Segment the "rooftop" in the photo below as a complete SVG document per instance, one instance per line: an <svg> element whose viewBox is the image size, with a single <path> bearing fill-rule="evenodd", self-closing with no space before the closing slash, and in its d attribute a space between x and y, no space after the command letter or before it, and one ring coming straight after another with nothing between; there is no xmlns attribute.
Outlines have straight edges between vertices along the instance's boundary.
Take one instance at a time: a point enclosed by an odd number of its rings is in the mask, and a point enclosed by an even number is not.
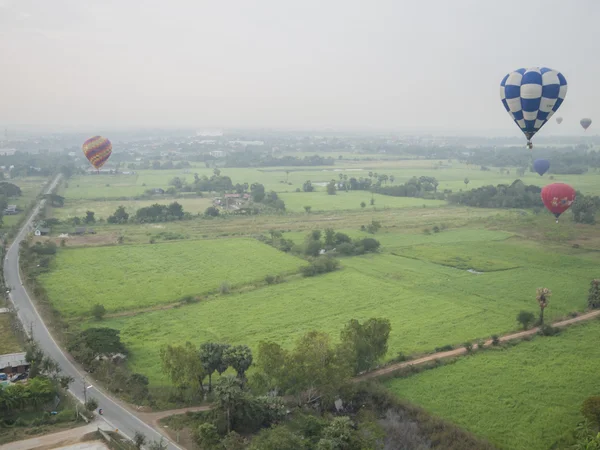
<svg viewBox="0 0 600 450"><path fill-rule="evenodd" d="M20 353L14 353L10 354L0 355L0 370L4 369L7 367L16 367L28 364L26 360L26 355L25 351Z"/></svg>

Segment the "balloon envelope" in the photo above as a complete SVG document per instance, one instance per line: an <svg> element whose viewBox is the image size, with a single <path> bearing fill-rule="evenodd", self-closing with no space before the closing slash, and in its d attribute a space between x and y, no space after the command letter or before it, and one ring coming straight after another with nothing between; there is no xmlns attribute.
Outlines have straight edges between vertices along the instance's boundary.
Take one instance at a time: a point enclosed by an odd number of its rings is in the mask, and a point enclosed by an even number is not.
<svg viewBox="0 0 600 450"><path fill-rule="evenodd" d="M527 138L529 145L531 139L560 107L567 93L567 82L564 76L558 71L544 67L533 67L528 69L520 68L506 75L502 80L500 86L500 94L501 100L506 110Z"/></svg>
<svg viewBox="0 0 600 450"><path fill-rule="evenodd" d="M550 164L549 160L543 159L538 159L534 161L533 166L534 170L541 176L543 175L549 170Z"/></svg>
<svg viewBox="0 0 600 450"><path fill-rule="evenodd" d="M562 123L563 119L562 117L557 117L556 120L557 123L560 124Z"/></svg>
<svg viewBox="0 0 600 450"><path fill-rule="evenodd" d="M100 136L94 136L84 142L82 148L85 156L96 169L100 169L105 164L112 152L112 144L108 139Z"/></svg>
<svg viewBox="0 0 600 450"><path fill-rule="evenodd" d="M574 189L569 185L562 183L554 183L544 187L541 192L541 197L543 202L547 209L555 215L557 219L563 213L572 205L575 200L576 194Z"/></svg>
<svg viewBox="0 0 600 450"><path fill-rule="evenodd" d="M587 130L587 128L591 125L592 121L592 120L588 118L584 118L580 120L580 122L581 126L585 129L583 130Z"/></svg>

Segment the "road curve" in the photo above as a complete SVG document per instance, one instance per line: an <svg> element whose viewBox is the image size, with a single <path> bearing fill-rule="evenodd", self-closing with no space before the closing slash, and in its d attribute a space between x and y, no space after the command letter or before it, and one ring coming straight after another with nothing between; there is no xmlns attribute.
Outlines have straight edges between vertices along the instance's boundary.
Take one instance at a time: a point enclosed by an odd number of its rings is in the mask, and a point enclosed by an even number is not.
<svg viewBox="0 0 600 450"><path fill-rule="evenodd" d="M84 394L84 371L80 371L61 349L51 335L23 285L19 271L19 244L31 230L33 220L45 202L43 198L35 207L18 233L7 252L4 264L4 274L7 286L11 288L9 297L17 310L17 314L25 329L28 333L32 330L33 336L45 353L59 364L64 374L71 376L75 380L69 385L69 390L79 401L83 402ZM115 429L131 439L137 431L145 434L149 441L164 438L169 450L183 450L174 443L141 420L121 403L102 391L92 382L88 380L85 384L94 386L87 389L87 396L98 400L99 407L103 409L103 415L99 418L105 421L109 428ZM62 175L57 175L46 190L45 194L50 193L60 181Z"/></svg>

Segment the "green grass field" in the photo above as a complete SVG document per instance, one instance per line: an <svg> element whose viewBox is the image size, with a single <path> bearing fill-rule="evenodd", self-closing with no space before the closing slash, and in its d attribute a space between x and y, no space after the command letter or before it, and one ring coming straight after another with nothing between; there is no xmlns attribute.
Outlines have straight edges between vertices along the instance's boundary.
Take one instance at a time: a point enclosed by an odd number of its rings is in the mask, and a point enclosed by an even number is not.
<svg viewBox="0 0 600 450"><path fill-rule="evenodd" d="M455 191L480 187L485 185L510 184L517 178L515 168L510 168L510 173L500 173L499 169L494 168L489 171L481 171L479 166L468 166L453 161L448 167L438 168L439 161L431 160L417 160L357 161L344 160L336 162L335 166L302 167L240 168L222 168L220 174L229 176L234 183L257 182L264 184L266 189L282 193L295 193L308 179L314 184L317 192L325 192L324 184L332 180L339 180L339 175L367 179L370 172L395 176L394 184L404 183L413 177L428 176L434 177L439 181L438 190L450 189ZM133 197L142 194L146 189L159 188L166 189L170 180L175 177L185 178L188 182L193 182L194 174L212 176L213 170L198 166L192 168L173 170L141 170L132 175L96 175L74 176L68 182L68 187L63 187L60 193L69 199L109 199ZM542 186L554 182L564 182L585 193L596 194L600 191L600 176L592 172L581 175L553 175L554 179L527 172L524 177L520 177L524 183ZM466 177L470 180L468 185L463 184ZM304 204L295 206L303 208Z"/></svg>
<svg viewBox="0 0 600 450"><path fill-rule="evenodd" d="M10 324L10 318L8 314L0 314L0 355L5 354L14 353L22 351L22 348L11 329Z"/></svg>
<svg viewBox="0 0 600 450"><path fill-rule="evenodd" d="M185 295L200 295L217 290L225 280L233 287L261 280L268 274L277 274L297 271L305 262L300 259L280 252L253 239L222 239L215 240L176 242L150 245L131 245L61 250L52 264L52 272L41 277L41 281L46 288L53 303L66 317L88 314L93 305L102 303L109 312L140 308L175 302Z"/></svg>
<svg viewBox="0 0 600 450"><path fill-rule="evenodd" d="M387 317L392 322L388 358L399 352L410 354L427 351L446 344L461 344L466 341L511 331L518 327L514 317L522 309L536 312L535 289L540 286L550 287L554 293L546 313L547 320L564 316L571 311L584 309L589 281L597 275L598 259L584 251L574 254L515 238L507 238L509 233L483 230L443 231L431 236L401 233L376 235L384 243L383 254L342 259L343 269L335 273L308 279L300 279L243 293L216 297L211 300L166 311L157 311L109 320L105 325L121 329L123 339L133 353L131 362L133 369L148 375L154 383L160 383L158 352L161 345L190 341L199 344L207 340L247 344L255 348L260 340L270 339L289 346L298 335L313 329L326 331L336 337L343 326L350 319L364 320L373 317ZM463 261L475 261L477 268L486 272L479 275L467 272ZM65 300L53 300L66 315L72 312ZM419 258L396 256L420 247ZM126 289L118 283L112 296L122 298ZM448 261L457 257L463 258L458 268L448 266ZM58 271L49 277L56 283ZM286 233L297 239L301 234ZM440 254L447 258L440 264ZM87 309L95 302L87 301Z"/></svg>
<svg viewBox="0 0 600 450"><path fill-rule="evenodd" d="M417 198L401 197L395 197L376 194L372 195L366 191L361 191L339 192L335 195L329 195L324 191L318 191L309 193L292 193L280 194L280 196L285 202L287 211L298 212L304 211L304 206L308 205L311 206L311 211L354 210L362 210L361 201L367 205L364 209L374 209L370 204L372 196L375 201L374 207L381 209L392 208L424 207L438 207L446 204L446 201L432 200L425 200Z"/></svg>
<svg viewBox="0 0 600 450"><path fill-rule="evenodd" d="M582 418L579 412L583 400L589 396L600 394L600 386L598 382L598 362L600 358L600 320L566 329L559 336L548 338L536 337L533 341L521 343L514 347L501 350L490 350L461 359L453 364L426 371L408 378L391 380L386 385L397 395L422 406L428 410L496 443L503 448L514 450L546 450L563 436L571 433Z"/></svg>

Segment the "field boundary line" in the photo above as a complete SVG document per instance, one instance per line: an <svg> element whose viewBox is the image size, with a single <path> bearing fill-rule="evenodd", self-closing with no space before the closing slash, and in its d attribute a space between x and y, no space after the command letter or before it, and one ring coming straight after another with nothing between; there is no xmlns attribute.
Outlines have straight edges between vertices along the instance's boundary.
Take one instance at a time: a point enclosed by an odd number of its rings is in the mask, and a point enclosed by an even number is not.
<svg viewBox="0 0 600 450"><path fill-rule="evenodd" d="M417 359L394 364L359 375L353 378L353 381L356 382L379 377L390 374L405 368L413 366L417 366L440 359L444 359L463 355L468 353L465 347L460 348L448 351L431 354L425 356ZM570 319L564 320L550 324L555 327L565 327L580 322L589 320L600 316L600 310L595 310ZM535 327L530 329L519 332L507 334L499 337L499 342L505 342L537 334L541 327ZM487 339L484 343L483 347L488 347L492 345L492 339ZM479 348L478 345L473 348Z"/></svg>

